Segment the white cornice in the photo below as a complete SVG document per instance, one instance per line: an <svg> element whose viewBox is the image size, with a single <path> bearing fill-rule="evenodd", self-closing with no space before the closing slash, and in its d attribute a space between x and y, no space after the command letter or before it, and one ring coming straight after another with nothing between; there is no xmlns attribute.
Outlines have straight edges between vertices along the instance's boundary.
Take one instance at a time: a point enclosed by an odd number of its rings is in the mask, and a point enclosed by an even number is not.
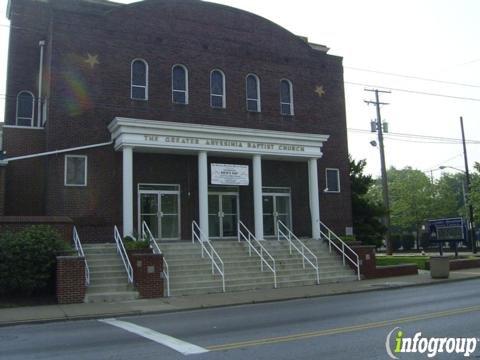
<svg viewBox="0 0 480 360"><path fill-rule="evenodd" d="M321 150L324 142L329 139L329 135L278 131L231 127L147 120L117 117L113 120L108 127L115 145L115 149L119 150L126 146L132 147L137 151L187 152L206 151L214 153L243 155L260 154L272 157L285 158L321 158L323 154Z"/></svg>

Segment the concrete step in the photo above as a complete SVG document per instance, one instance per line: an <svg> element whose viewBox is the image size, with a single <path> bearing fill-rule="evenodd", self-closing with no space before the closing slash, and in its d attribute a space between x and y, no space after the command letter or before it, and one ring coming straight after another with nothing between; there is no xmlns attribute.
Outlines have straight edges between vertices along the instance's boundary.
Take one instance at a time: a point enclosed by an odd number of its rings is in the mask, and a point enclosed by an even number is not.
<svg viewBox="0 0 480 360"><path fill-rule="evenodd" d="M88 294L101 293L108 293L123 292L130 291L132 290L130 285L125 281L124 282L116 284L104 284L100 285L92 284L88 287L87 292Z"/></svg>
<svg viewBox="0 0 480 360"><path fill-rule="evenodd" d="M125 270L122 268L118 270L104 270L92 272L90 278L93 279L99 279L113 277L121 277L125 280L127 276Z"/></svg>
<svg viewBox="0 0 480 360"><path fill-rule="evenodd" d="M202 286L192 287L171 287L171 295L174 296L196 295L203 294L217 293L221 293L223 290L222 291L222 286L221 284L219 285L210 286L206 286L200 287Z"/></svg>
<svg viewBox="0 0 480 360"><path fill-rule="evenodd" d="M90 286L95 285L109 285L113 286L124 285L126 280L127 280L127 276L124 274L119 274L121 275L111 276L107 276L101 277L97 276L93 277L90 278Z"/></svg>
<svg viewBox="0 0 480 360"><path fill-rule="evenodd" d="M123 264L122 263L114 264L106 264L102 263L92 264L88 263L89 268L92 275L96 273L101 273L107 271L123 271L125 274L125 268Z"/></svg>
<svg viewBox="0 0 480 360"><path fill-rule="evenodd" d="M90 303L112 303L124 301L129 301L137 299L139 296L138 292L134 291L125 291L121 292L114 292L92 293L87 293L85 298L85 302Z"/></svg>

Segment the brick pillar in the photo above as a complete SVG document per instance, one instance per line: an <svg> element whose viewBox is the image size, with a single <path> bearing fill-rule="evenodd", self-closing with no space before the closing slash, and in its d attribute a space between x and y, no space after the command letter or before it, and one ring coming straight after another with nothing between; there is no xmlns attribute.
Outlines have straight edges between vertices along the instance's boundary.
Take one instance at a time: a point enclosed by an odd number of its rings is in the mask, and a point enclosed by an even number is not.
<svg viewBox="0 0 480 360"><path fill-rule="evenodd" d="M69 256L57 256L56 283L56 290L57 300L59 304L64 304L83 303L86 289L85 278L85 263L83 257Z"/></svg>
<svg viewBox="0 0 480 360"><path fill-rule="evenodd" d="M5 188L6 170L6 165L4 164L0 161L0 216L3 216L5 212Z"/></svg>
<svg viewBox="0 0 480 360"><path fill-rule="evenodd" d="M164 280L162 276L163 268L163 255L155 254L131 254L132 261L132 266L134 274L134 282L137 290L142 298L158 298L164 296Z"/></svg>
<svg viewBox="0 0 480 360"><path fill-rule="evenodd" d="M360 273L366 278L371 278L375 277L376 271L376 263L375 246L368 246L352 246L352 249L356 252L359 257L360 263Z"/></svg>

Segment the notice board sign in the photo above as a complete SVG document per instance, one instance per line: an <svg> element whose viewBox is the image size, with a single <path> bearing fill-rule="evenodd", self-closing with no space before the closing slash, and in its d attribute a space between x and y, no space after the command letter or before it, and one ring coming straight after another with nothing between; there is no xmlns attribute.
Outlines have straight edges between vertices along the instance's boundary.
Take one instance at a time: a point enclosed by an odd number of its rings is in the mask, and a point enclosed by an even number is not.
<svg viewBox="0 0 480 360"><path fill-rule="evenodd" d="M429 225L430 241L435 242L446 242L455 241L457 242L466 240L466 231L465 224L463 218L451 218L447 219L428 220Z"/></svg>
<svg viewBox="0 0 480 360"><path fill-rule="evenodd" d="M211 185L247 186L249 185L249 165L221 164L211 163Z"/></svg>

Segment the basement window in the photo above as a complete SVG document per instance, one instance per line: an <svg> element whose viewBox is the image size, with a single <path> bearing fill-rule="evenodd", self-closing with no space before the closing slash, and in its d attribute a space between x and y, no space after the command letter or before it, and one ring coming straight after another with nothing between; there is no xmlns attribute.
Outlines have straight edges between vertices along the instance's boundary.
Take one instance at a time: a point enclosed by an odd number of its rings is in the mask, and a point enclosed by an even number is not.
<svg viewBox="0 0 480 360"><path fill-rule="evenodd" d="M87 186L87 156L79 155L65 155L65 163L64 186L76 186L83 187Z"/></svg>

